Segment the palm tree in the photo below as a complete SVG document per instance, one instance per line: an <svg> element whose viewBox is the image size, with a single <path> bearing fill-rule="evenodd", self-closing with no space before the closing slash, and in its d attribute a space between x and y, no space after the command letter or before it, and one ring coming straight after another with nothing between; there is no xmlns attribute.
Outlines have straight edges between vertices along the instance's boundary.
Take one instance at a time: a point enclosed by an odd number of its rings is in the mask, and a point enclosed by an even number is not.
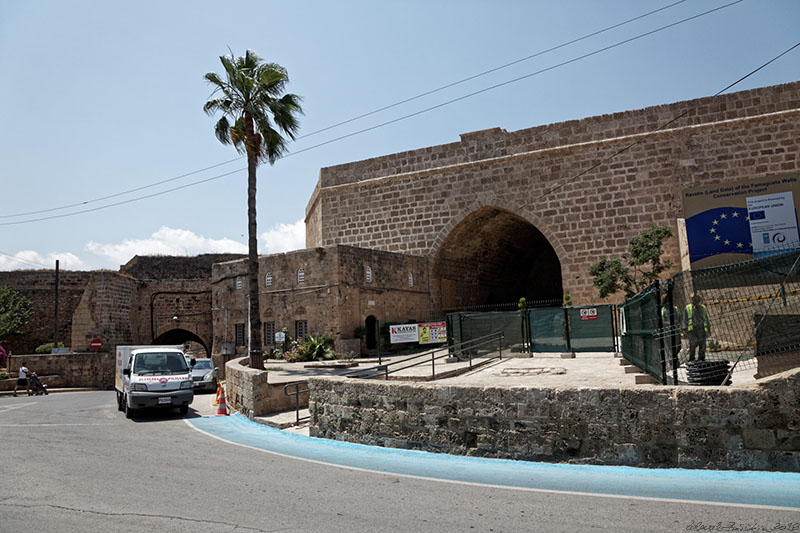
<svg viewBox="0 0 800 533"><path fill-rule="evenodd" d="M246 154L248 167L248 256L250 351L250 368L263 368L260 313L258 295L258 259L256 209L256 168L261 162L268 161L272 165L285 152L288 142L284 135L294 140L299 124L297 115L302 114L299 95L284 93L289 80L287 71L276 63L266 63L252 51L248 50L245 55L234 59L232 55L219 57L225 71L224 78L213 72L205 74L204 78L215 88L212 98L204 104L204 111L211 116L219 111L223 115L215 125L215 135L222 144L233 144L239 153Z"/></svg>

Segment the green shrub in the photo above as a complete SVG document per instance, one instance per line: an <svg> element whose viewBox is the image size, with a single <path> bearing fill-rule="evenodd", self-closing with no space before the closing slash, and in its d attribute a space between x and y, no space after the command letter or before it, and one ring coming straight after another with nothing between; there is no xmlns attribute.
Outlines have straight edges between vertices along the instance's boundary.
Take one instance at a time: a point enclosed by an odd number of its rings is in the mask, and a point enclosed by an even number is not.
<svg viewBox="0 0 800 533"><path fill-rule="evenodd" d="M50 343L46 343L39 346L35 349L35 354L50 354L55 344L51 342ZM64 344L61 342L58 343L58 348L64 348Z"/></svg>
<svg viewBox="0 0 800 533"><path fill-rule="evenodd" d="M315 336L317 337L310 336L304 341L299 343L297 347L297 352L301 361L315 361L330 360L335 358L334 347L334 342L332 338L322 335Z"/></svg>
<svg viewBox="0 0 800 533"><path fill-rule="evenodd" d="M7 373L5 372L0 372L0 380L4 379L8 379L12 377Z"/></svg>

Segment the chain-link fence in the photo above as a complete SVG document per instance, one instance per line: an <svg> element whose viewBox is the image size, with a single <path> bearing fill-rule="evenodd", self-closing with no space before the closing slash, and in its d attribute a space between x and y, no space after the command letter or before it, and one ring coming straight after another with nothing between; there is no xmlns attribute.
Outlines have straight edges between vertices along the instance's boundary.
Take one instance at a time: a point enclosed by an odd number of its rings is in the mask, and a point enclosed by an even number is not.
<svg viewBox="0 0 800 533"><path fill-rule="evenodd" d="M518 312L467 312L451 313L446 315L446 320L449 344L465 342L484 337L492 333L503 332L504 336L504 346L516 351L525 351L527 344L527 336L524 321L524 313Z"/></svg>
<svg viewBox="0 0 800 533"><path fill-rule="evenodd" d="M552 352L568 352L572 351L589 352L616 351L616 331L614 306L608 305L597 306L530 308L526 310L511 312L469 312L451 313L446 316L449 342L463 342L482 337L490 333L502 331L505 336L505 344L513 351Z"/></svg>
<svg viewBox="0 0 800 533"><path fill-rule="evenodd" d="M798 274L799 250L733 264L678 273L672 280L656 283L620 306L624 321L622 344L623 355L663 383L724 384L737 372L747 372L755 379L800 366L800 278Z"/></svg>

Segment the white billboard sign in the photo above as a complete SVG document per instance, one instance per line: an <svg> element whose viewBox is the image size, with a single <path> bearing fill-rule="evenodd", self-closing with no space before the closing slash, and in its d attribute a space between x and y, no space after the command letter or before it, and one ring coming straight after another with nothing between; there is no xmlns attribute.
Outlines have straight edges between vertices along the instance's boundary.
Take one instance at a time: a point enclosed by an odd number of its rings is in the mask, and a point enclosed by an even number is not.
<svg viewBox="0 0 800 533"><path fill-rule="evenodd" d="M755 258L776 253L800 248L800 238L792 192L783 192L750 197L746 199L753 253Z"/></svg>
<svg viewBox="0 0 800 533"><path fill-rule="evenodd" d="M390 325L390 342L392 343L419 342L418 328L418 324L407 324L403 325Z"/></svg>

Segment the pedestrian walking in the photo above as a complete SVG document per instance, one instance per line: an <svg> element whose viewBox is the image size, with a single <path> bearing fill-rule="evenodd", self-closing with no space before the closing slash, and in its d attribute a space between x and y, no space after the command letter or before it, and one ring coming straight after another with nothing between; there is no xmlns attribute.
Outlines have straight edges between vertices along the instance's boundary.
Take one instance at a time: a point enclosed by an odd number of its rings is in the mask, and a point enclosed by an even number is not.
<svg viewBox="0 0 800 533"><path fill-rule="evenodd" d="M18 379L13 392L13 396L17 396L17 388L24 385L29 396L31 395L30 386L29 387L28 376L29 371L26 366L27 362L22 362L18 372Z"/></svg>
<svg viewBox="0 0 800 533"><path fill-rule="evenodd" d="M707 310L698 293L692 293L690 303L686 305L683 315L683 328L689 344L689 361L694 361L696 351L700 362L705 360L706 341L710 330L710 323Z"/></svg>

